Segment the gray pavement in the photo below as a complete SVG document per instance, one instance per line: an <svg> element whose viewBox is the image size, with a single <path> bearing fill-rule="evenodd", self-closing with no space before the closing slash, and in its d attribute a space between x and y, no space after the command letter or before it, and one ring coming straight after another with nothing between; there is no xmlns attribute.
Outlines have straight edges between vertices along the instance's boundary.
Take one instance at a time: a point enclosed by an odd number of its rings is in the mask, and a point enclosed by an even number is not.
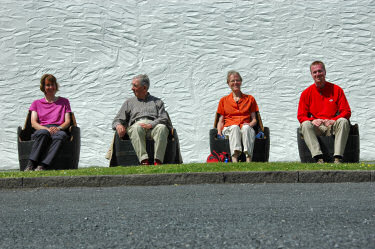
<svg viewBox="0 0 375 249"><path fill-rule="evenodd" d="M166 174L130 175L116 175L112 176L108 175L92 176L68 176L46 177L14 178L0 178L0 189L25 188L56 187L103 187L126 186L141 186L170 185L179 184L183 185L190 184L217 184L240 183L328 183L351 182L375 182L375 171L275 171L273 172L229 172L207 173L188 173Z"/></svg>
<svg viewBox="0 0 375 249"><path fill-rule="evenodd" d="M137 186L74 188L40 188L18 189L0 189L0 248L7 248L234 248L375 248L375 185L372 181L362 183L330 183L218 184L177 185L161 186Z"/></svg>

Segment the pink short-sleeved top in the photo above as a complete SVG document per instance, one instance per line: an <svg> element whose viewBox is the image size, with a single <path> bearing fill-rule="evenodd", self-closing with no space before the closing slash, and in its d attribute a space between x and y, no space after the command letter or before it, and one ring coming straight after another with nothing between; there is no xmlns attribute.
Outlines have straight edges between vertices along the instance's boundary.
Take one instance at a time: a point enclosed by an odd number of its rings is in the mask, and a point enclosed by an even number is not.
<svg viewBox="0 0 375 249"><path fill-rule="evenodd" d="M70 104L68 99L62 97L58 97L56 101L52 103L48 103L44 98L37 100L34 101L31 105L29 109L30 111L34 111L37 112L40 125L44 126L45 125L53 124L60 125L64 123L65 119L65 113L70 113L71 109Z"/></svg>

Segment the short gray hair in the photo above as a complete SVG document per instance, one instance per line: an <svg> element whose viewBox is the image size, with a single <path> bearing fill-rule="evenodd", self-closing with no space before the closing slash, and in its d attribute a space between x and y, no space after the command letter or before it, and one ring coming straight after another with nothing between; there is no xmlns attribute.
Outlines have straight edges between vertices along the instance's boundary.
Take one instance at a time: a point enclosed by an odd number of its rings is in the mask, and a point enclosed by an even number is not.
<svg viewBox="0 0 375 249"><path fill-rule="evenodd" d="M140 74L136 76L132 79L137 79L139 80L141 85L144 86L148 87L146 88L149 89L150 83L149 76L148 78L147 74Z"/></svg>

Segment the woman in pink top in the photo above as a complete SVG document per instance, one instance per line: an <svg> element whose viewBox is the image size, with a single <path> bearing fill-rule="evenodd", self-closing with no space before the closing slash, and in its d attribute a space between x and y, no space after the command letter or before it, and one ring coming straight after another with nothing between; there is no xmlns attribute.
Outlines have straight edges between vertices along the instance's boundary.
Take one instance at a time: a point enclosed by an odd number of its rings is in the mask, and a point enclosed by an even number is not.
<svg viewBox="0 0 375 249"><path fill-rule="evenodd" d="M31 171L33 170L38 171L48 169L62 144L62 142L69 137L65 131L70 125L70 114L71 110L69 100L62 97L55 97L59 87L55 77L50 74L44 74L41 79L40 84L40 90L45 94L44 98L36 100L30 105L32 127L36 130L32 135L32 139L34 142L30 155L28 164L24 171Z"/></svg>

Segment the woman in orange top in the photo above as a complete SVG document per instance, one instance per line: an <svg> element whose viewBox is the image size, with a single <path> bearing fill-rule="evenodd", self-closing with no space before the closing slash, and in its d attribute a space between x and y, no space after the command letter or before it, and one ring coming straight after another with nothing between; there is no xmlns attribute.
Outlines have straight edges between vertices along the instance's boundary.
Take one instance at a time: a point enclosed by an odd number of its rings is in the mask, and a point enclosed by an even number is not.
<svg viewBox="0 0 375 249"><path fill-rule="evenodd" d="M251 162L253 152L255 137L255 132L253 128L257 123L256 117L256 113L259 109L253 96L244 94L241 92L242 78L238 72L234 71L229 71L227 75L227 83L232 91L230 94L221 98L218 107L217 112L220 116L217 127L219 136L224 136L229 138L230 150L233 163L234 162L238 162L238 157L242 152L242 143L243 145L243 150L246 156L246 162Z"/></svg>

